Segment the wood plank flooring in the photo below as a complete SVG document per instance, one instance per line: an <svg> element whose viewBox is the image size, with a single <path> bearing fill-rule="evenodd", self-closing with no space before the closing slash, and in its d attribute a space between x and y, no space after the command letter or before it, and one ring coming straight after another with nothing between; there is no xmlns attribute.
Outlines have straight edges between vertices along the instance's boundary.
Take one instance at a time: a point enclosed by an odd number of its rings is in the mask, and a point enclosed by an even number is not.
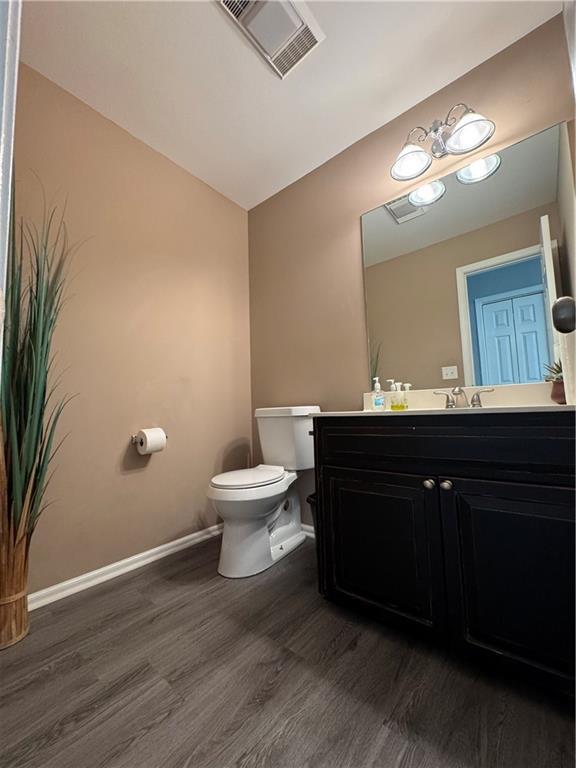
<svg viewBox="0 0 576 768"><path fill-rule="evenodd" d="M264 574L244 580L225 580L216 574L219 541L210 541L125 576L32 613L30 637L0 654L0 767L11 768L571 768L574 764L573 723L569 705L539 690L526 688L450 659L440 651L328 603L317 594L314 545L309 542Z"/></svg>

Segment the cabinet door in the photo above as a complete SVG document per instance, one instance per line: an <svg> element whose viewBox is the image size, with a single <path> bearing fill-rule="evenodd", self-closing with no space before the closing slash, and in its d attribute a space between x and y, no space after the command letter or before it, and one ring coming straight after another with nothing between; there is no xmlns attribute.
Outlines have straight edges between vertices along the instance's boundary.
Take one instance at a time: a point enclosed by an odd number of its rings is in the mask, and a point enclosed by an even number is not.
<svg viewBox="0 0 576 768"><path fill-rule="evenodd" d="M574 497L570 489L507 483L440 479L440 494L444 532L447 591L452 625L458 642L483 654L504 656L513 661L539 669L544 674L569 679L573 671L574 581Z"/></svg>
<svg viewBox="0 0 576 768"><path fill-rule="evenodd" d="M323 467L322 472L322 521L319 535L325 539L324 582L325 592L328 597L370 608L382 617L416 624L429 631L439 629L443 623L443 569L441 555L441 529L437 490L435 480L427 481L428 489L423 485L424 477L358 470L347 470Z"/></svg>

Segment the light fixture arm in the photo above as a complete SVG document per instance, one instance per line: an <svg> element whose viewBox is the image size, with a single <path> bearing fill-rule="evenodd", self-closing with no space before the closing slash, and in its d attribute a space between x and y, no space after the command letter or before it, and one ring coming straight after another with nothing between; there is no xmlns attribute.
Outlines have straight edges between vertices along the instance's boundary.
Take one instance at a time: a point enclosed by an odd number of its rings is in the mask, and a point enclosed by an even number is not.
<svg viewBox="0 0 576 768"><path fill-rule="evenodd" d="M413 141L412 136L415 132L419 132L419 136L414 139L420 143L424 143L427 139L429 134L428 130L421 126L416 126L408 133L405 144L409 144Z"/></svg>
<svg viewBox="0 0 576 768"><path fill-rule="evenodd" d="M458 103L452 107L448 112L444 122L444 126L451 126L455 124L460 119L465 115L474 111L469 106L464 103ZM454 113L459 109L463 109L462 114L457 118Z"/></svg>

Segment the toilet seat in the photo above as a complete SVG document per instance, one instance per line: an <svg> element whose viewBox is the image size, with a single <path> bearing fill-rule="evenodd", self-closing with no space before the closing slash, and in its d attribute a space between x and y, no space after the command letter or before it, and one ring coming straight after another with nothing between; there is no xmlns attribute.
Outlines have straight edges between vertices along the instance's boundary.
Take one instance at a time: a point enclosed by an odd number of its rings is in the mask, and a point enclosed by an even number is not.
<svg viewBox="0 0 576 768"><path fill-rule="evenodd" d="M235 502L240 501L244 501L248 502L281 497L288 489L297 477L296 473L282 469L282 475L275 481L269 481L259 485L248 487L220 487L211 482L207 491L207 496L215 502L226 501ZM221 481L222 476L216 476L215 480Z"/></svg>
<svg viewBox="0 0 576 768"><path fill-rule="evenodd" d="M233 471L220 474L212 478L211 484L214 488L234 490L257 488L274 484L284 479L286 473L284 467L278 466L261 464L253 468Z"/></svg>

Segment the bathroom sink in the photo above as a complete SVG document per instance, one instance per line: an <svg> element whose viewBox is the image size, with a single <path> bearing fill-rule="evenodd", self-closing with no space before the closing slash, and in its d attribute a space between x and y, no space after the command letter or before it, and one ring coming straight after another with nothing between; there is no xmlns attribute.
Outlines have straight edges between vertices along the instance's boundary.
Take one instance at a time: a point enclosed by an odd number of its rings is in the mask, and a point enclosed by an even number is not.
<svg viewBox="0 0 576 768"><path fill-rule="evenodd" d="M443 407L439 408L412 408L402 411L354 411L322 412L311 414L314 418L329 417L360 416L373 417L399 417L413 415L442 414L448 417L455 415L466 415L472 417L488 413L515 413L558 411L575 411L575 405L559 405L551 403L551 404L512 406L514 405L493 406L478 408L463 408L447 409Z"/></svg>
<svg viewBox="0 0 576 768"><path fill-rule="evenodd" d="M364 393L363 398L363 410L348 413L370 415L378 414L391 415L402 415L408 413L443 413L447 415L458 413L474 414L490 412L528 412L547 411L563 408L571 409L571 406L559 406L551 400L552 387L550 382L539 382L532 384L519 384L489 387L479 385L451 387L447 386L434 389L414 389L404 394L408 403L408 409L404 411L371 411L372 393ZM391 401L391 392L385 392L385 403L388 408ZM469 405L467 407L446 408L446 403L452 401L458 406ZM470 407L475 403L479 403L481 407Z"/></svg>

